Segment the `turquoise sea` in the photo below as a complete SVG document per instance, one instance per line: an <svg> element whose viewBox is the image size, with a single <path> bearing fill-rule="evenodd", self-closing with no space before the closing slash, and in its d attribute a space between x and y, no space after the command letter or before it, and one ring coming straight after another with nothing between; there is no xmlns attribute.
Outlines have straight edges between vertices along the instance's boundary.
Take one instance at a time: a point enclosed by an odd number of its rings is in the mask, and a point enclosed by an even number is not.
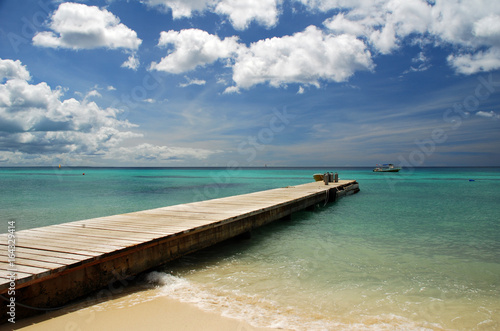
<svg viewBox="0 0 500 331"><path fill-rule="evenodd" d="M252 325L301 330L500 330L500 168L427 168L405 169L398 174L373 173L370 168L247 168L240 169L208 168L0 168L0 232L7 232L7 221L15 220L17 231L41 226L221 197L310 182L315 172L338 171L340 179L356 179L360 185L361 192L308 212L295 213L290 221L276 222L255 231L250 240L229 241L172 262L147 275L147 279L158 288L157 293L195 304L202 308L249 321Z"/></svg>

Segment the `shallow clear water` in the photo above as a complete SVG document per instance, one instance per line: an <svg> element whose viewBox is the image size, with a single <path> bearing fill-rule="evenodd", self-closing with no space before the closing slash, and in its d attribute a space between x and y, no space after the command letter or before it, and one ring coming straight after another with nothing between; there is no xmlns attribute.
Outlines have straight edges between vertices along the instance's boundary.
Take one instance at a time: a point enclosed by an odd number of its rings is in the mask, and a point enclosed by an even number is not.
<svg viewBox="0 0 500 331"><path fill-rule="evenodd" d="M188 256L160 268L149 276L153 284L159 285L158 295L168 295L226 315L245 319L255 325L302 329L417 329L500 330L500 182L500 168L418 168L394 174L373 173L368 169L104 169L0 168L2 223L15 218L18 230L45 225L238 194L309 182L314 172L337 171L341 179L355 179L360 183L361 192L310 212L295 213L290 221L280 221L254 231L251 240L227 242Z"/></svg>

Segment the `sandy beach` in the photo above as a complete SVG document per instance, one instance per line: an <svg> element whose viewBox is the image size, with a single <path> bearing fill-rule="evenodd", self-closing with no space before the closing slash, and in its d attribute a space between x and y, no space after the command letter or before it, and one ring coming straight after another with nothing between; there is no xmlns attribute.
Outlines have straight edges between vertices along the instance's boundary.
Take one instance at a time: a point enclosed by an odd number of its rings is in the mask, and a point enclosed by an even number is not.
<svg viewBox="0 0 500 331"><path fill-rule="evenodd" d="M233 330L243 331L274 330L263 328L256 328L243 321L221 316L217 313L204 311L192 304L180 302L166 297L158 297L153 289L135 293L131 293L116 299L78 309L82 304L75 304L63 310L51 312L46 314L17 321L15 325L9 324L0 326L0 330L24 330L28 331L55 330L152 330L209 330L226 331Z"/></svg>

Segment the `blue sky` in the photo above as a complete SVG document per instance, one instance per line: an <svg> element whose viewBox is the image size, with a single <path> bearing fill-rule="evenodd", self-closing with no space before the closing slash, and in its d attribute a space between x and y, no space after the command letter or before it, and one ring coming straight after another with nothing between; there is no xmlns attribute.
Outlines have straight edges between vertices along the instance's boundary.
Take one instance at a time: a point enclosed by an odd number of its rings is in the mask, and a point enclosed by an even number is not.
<svg viewBox="0 0 500 331"><path fill-rule="evenodd" d="M495 1L348 0L128 0L67 2L45 0L27 1L1 0L0 5L0 166L30 165L111 166L364 166L390 162L407 166L500 166L500 3Z"/></svg>

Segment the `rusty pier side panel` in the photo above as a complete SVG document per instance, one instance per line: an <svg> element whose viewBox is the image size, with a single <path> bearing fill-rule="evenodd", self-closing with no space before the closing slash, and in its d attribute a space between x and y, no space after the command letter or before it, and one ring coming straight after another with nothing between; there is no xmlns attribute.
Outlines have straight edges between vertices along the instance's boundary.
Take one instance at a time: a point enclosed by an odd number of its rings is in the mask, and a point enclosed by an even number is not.
<svg viewBox="0 0 500 331"><path fill-rule="evenodd" d="M177 258L242 234L276 220L289 217L293 213L320 204L333 201L340 197L359 192L359 184L353 180L326 184L318 182L235 196L94 219L73 222L16 232L16 252L13 266L16 270L15 294L9 296L11 267L8 262L7 234L0 234L0 309L1 317L0 324L8 322L9 302L11 296L15 298L15 320L62 306L100 289L113 289L114 283L125 282L126 278L158 266Z"/></svg>

